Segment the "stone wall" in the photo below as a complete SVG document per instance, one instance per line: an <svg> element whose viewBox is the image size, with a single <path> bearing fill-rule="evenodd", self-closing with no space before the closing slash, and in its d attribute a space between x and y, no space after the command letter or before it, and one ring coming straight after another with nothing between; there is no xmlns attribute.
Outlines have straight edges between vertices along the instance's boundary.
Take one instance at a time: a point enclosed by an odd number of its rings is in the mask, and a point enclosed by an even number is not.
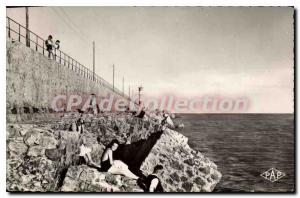
<svg viewBox="0 0 300 198"><path fill-rule="evenodd" d="M6 47L7 51L6 81L7 109L7 113L32 113L44 111L47 112L51 106L52 99L57 95L62 94L70 95L68 94L89 95L93 93L101 97L108 97L108 94L114 94L111 90L101 85L96 83L90 79L84 77L73 71L66 66L60 64L54 61L49 59L40 53L35 51L16 41L12 41L11 39L7 39ZM115 94L113 98L123 98L119 95Z"/></svg>

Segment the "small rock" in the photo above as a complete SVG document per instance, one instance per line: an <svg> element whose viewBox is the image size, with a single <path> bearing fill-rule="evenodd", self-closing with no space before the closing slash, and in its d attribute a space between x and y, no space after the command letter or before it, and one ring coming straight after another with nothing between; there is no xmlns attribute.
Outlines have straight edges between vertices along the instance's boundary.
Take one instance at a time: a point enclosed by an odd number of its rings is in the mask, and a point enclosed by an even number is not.
<svg viewBox="0 0 300 198"><path fill-rule="evenodd" d="M36 146L34 146L30 147L27 153L27 156L31 156L35 157L44 155L45 154L45 150L42 146L38 145Z"/></svg>
<svg viewBox="0 0 300 198"><path fill-rule="evenodd" d="M40 144L43 145L44 148L47 149L52 149L57 147L55 146L59 143L58 142L55 138L53 134L49 132L44 132L42 136L40 138Z"/></svg>
<svg viewBox="0 0 300 198"><path fill-rule="evenodd" d="M65 153L66 152L65 149L46 149L45 152L45 156L49 159L53 161L60 161L61 158Z"/></svg>
<svg viewBox="0 0 300 198"><path fill-rule="evenodd" d="M171 177L173 181L179 182L180 180L180 179L177 173L175 172L171 174L170 177Z"/></svg>
<svg viewBox="0 0 300 198"><path fill-rule="evenodd" d="M205 178L204 180L202 177L198 177L194 179L194 183L195 183L202 186L206 184Z"/></svg>
<svg viewBox="0 0 300 198"><path fill-rule="evenodd" d="M184 166L177 161L174 161L170 164L172 168L179 170L183 170L184 168Z"/></svg>
<svg viewBox="0 0 300 198"><path fill-rule="evenodd" d="M17 155L21 155L27 152L27 148L29 148L22 142L16 142L16 141L14 142L10 141L8 145L8 147L10 151L14 151Z"/></svg>
<svg viewBox="0 0 300 198"><path fill-rule="evenodd" d="M27 132L24 136L24 141L26 145L31 146L37 144L41 143L40 142L41 134L39 132L35 131L31 131Z"/></svg>
<svg viewBox="0 0 300 198"><path fill-rule="evenodd" d="M184 190L180 188L178 188L177 187L176 192L184 192Z"/></svg>
<svg viewBox="0 0 300 198"><path fill-rule="evenodd" d="M193 186L193 184L189 182L185 182L182 184L182 188L187 192L190 192Z"/></svg>
<svg viewBox="0 0 300 198"><path fill-rule="evenodd" d="M181 176L180 180L183 182L187 181L189 179L187 177L183 176Z"/></svg>
<svg viewBox="0 0 300 198"><path fill-rule="evenodd" d="M34 185L36 187L41 187L41 183L39 182L35 182Z"/></svg>
<svg viewBox="0 0 300 198"><path fill-rule="evenodd" d="M189 158L189 159L184 160L184 163L189 164L187 165L193 166L195 163L193 159Z"/></svg>
<svg viewBox="0 0 300 198"><path fill-rule="evenodd" d="M167 178L166 181L168 183L171 185L173 185L173 180L171 178Z"/></svg>
<svg viewBox="0 0 300 198"><path fill-rule="evenodd" d="M187 171L186 169L186 173L188 177L190 177L194 176L194 174L192 170L188 169Z"/></svg>

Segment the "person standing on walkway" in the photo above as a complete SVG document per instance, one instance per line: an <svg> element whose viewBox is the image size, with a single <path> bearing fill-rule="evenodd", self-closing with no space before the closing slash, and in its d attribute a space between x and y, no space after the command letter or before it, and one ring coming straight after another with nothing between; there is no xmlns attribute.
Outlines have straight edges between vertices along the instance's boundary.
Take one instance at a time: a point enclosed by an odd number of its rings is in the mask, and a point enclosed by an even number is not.
<svg viewBox="0 0 300 198"><path fill-rule="evenodd" d="M96 115L98 114L97 101L96 95L95 94L91 94L91 99L90 103L92 110L93 114Z"/></svg>
<svg viewBox="0 0 300 198"><path fill-rule="evenodd" d="M51 55L53 59L53 52L54 44L52 39L53 39L52 35L49 35L47 40L45 41L46 49L48 52L48 58L51 59Z"/></svg>

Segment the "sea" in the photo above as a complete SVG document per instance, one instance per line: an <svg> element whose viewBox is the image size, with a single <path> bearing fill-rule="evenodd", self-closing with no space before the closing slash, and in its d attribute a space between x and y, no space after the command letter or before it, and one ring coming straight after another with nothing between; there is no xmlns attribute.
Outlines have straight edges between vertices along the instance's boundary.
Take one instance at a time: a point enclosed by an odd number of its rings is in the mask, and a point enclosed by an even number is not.
<svg viewBox="0 0 300 198"><path fill-rule="evenodd" d="M214 192L293 192L295 189L295 145L294 119L294 114L178 114L174 122L184 123L185 127L180 132L189 138L189 145L194 149L199 151L205 155L217 165L219 170L222 174L222 178L219 184L215 187ZM271 168L281 171L286 175L273 183L260 175Z"/></svg>

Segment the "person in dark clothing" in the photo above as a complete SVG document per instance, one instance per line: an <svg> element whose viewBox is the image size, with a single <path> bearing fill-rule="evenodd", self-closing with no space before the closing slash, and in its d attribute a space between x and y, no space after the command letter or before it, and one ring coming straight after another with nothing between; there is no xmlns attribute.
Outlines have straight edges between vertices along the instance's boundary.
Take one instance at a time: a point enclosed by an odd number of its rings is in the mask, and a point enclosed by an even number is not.
<svg viewBox="0 0 300 198"><path fill-rule="evenodd" d="M152 174L148 175L145 179L141 180L142 179L138 180L138 185L146 192L164 192L163 187L162 187L160 179L159 180L158 176L161 172L163 170L163 166L161 165L156 165Z"/></svg>
<svg viewBox="0 0 300 198"><path fill-rule="evenodd" d="M45 41L46 49L48 52L48 57L50 60L52 54L52 59L53 57L53 50L54 46L53 42L52 38L53 39L52 35L49 35L47 40Z"/></svg>
<svg viewBox="0 0 300 198"><path fill-rule="evenodd" d="M123 162L119 160L114 160L113 152L116 151L119 145L118 139L117 141L116 139L112 141L104 152L101 159L101 171L112 173L112 174L123 175L130 178L134 179L138 179L138 177L129 170L127 165Z"/></svg>
<svg viewBox="0 0 300 198"><path fill-rule="evenodd" d="M83 114L82 113L80 117L76 122L76 129L80 134L84 132L85 128L85 123L83 118Z"/></svg>
<svg viewBox="0 0 300 198"><path fill-rule="evenodd" d="M146 110L147 109L143 108L136 117L141 118L141 119L144 118L144 117L146 113L145 109Z"/></svg>

